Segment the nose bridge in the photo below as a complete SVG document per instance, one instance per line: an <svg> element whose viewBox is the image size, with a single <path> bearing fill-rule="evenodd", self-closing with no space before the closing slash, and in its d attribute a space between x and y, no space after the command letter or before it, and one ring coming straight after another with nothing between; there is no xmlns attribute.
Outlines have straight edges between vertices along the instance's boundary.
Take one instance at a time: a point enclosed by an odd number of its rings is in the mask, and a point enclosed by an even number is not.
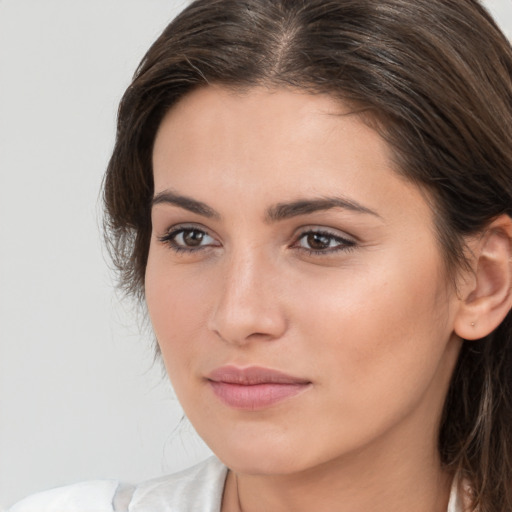
<svg viewBox="0 0 512 512"><path fill-rule="evenodd" d="M225 341L241 344L253 339L274 339L282 335L286 326L286 321L277 294L278 270L275 263L261 247L247 246L232 251L225 259L222 266L221 285L212 316L210 328Z"/></svg>

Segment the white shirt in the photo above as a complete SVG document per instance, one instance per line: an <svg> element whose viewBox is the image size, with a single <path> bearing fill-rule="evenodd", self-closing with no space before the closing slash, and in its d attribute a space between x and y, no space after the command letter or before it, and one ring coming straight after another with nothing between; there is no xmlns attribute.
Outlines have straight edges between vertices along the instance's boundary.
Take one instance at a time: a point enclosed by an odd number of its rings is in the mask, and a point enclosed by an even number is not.
<svg viewBox="0 0 512 512"><path fill-rule="evenodd" d="M12 507L8 512L220 512L222 496L228 469L215 457L211 457L201 463L178 473L156 479L134 486L123 485L115 481L96 481L81 483L36 494L25 499ZM457 485L453 484L447 512L464 512L457 494Z"/></svg>

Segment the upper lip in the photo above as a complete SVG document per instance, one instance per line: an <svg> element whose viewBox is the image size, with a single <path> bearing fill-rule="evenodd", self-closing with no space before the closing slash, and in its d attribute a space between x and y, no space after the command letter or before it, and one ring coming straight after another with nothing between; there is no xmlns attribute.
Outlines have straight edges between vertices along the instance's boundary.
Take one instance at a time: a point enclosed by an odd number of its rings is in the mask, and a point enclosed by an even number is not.
<svg viewBox="0 0 512 512"><path fill-rule="evenodd" d="M207 379L211 381L242 385L252 385L273 383L274 384L310 384L309 380L289 375L277 370L257 366L253 366L242 368L234 366L223 366L214 370L207 375Z"/></svg>

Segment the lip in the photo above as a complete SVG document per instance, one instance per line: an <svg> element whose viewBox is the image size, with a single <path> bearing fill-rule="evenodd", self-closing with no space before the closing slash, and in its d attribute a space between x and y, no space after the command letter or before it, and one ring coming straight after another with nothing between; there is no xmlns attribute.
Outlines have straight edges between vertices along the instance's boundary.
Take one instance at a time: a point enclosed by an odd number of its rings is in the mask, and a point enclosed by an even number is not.
<svg viewBox="0 0 512 512"><path fill-rule="evenodd" d="M210 373L206 378L215 395L225 404L236 409L255 411L267 408L289 398L295 396L310 387L311 382L305 379L289 375L279 371L267 368L254 366L243 368L232 366L223 366Z"/></svg>

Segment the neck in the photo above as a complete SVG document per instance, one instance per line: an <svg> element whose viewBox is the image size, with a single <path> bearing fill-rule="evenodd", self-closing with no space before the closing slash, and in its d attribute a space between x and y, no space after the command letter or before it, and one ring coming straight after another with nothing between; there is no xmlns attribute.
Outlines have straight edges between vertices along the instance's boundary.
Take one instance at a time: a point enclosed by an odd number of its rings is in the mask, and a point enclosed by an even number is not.
<svg viewBox="0 0 512 512"><path fill-rule="evenodd" d="M364 452L351 454L304 471L287 475L252 475L230 472L227 480L222 512L260 512L264 510L304 512L314 510L318 512L387 512L391 510L395 512L446 512L453 475L443 471L436 449L420 450L414 439L411 444L398 440L394 451L390 451L388 442L382 444L388 448L379 450L378 446L367 448Z"/></svg>

